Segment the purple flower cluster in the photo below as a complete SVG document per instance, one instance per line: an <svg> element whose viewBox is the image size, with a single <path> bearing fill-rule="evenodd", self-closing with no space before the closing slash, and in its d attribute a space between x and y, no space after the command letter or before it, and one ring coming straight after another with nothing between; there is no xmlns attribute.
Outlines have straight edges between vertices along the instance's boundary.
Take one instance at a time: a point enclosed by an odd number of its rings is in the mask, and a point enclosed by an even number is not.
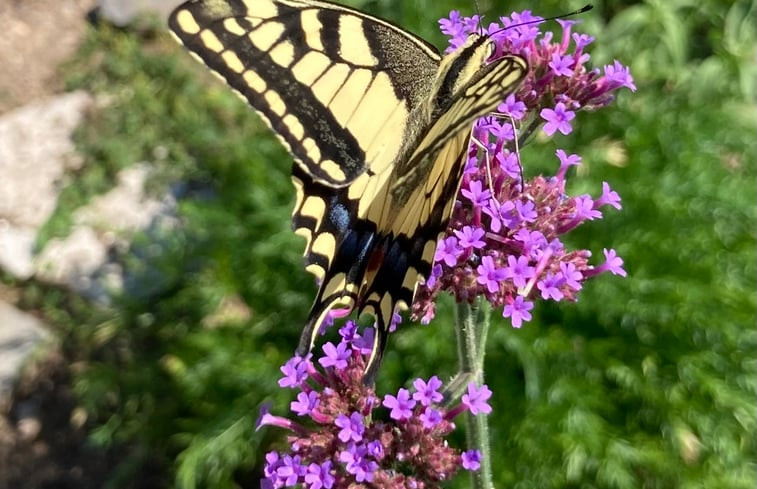
<svg viewBox="0 0 757 489"><path fill-rule="evenodd" d="M461 467L467 470L478 470L481 454L476 450L462 452L449 446L445 439L455 427L452 420L464 411L487 414L492 410L487 402L492 392L485 386L478 388L471 383L460 404L450 409L442 407L441 381L435 376L428 379L415 379L412 389L400 388L396 395L388 394L381 399L361 381L372 338L359 335L355 323L349 320L339 331L341 340L337 346L329 342L323 347L324 355L317 362L323 368L317 369L309 354L306 358L294 357L280 369L285 376L278 381L280 386L300 390L290 407L295 416L310 418L309 426L271 414L264 407L257 426L272 425L287 429L289 450L285 452L272 451L267 454L262 489L274 489L301 485L308 489L341 489L370 486L392 489L427 489L440 487L440 483L451 478ZM372 329L367 329L366 335L372 334Z"/></svg>
<svg viewBox="0 0 757 489"><path fill-rule="evenodd" d="M449 291L460 302L483 296L517 327L530 320L535 300L575 300L584 280L605 271L624 276L623 262L612 249L605 251L605 263L595 267L588 263L591 253L587 250L567 250L558 238L586 221L602 218L601 208L608 205L620 210L620 197L604 182L601 196L595 199L589 195L567 196L565 189L567 168L580 164L582 157L557 149L559 168L555 177L538 176L524 183L517 148L540 126L547 136L572 133L576 110L599 108L613 101L613 92L622 87L636 90L630 72L618 62L604 68L604 74L585 68L590 56L583 49L594 40L589 36L572 32L573 21L561 21L562 38L552 43L552 32L542 34L534 24L502 29L538 19L525 11L500 19L502 24L493 23L483 30L496 41L495 57L513 53L524 57L529 62L530 72L516 92L509 95L498 108L501 116L482 117L475 125L459 195L447 232L438 245L433 269L426 283L418 288L412 314L426 324L433 318L435 297L441 291ZM451 36L450 49L460 45L470 33L481 31L477 18L462 18L458 12L452 12L449 19L440 20L443 33Z"/></svg>

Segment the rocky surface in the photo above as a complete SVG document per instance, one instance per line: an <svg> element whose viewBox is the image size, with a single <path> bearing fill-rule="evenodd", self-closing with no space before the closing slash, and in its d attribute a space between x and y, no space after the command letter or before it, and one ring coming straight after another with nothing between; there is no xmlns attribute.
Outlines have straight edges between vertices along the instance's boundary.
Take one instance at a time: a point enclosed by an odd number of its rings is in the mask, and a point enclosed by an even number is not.
<svg viewBox="0 0 757 489"><path fill-rule="evenodd" d="M35 317L25 313L6 303L0 301L0 409L6 404L13 389L15 379L28 357L40 344L50 340L50 336L42 322Z"/></svg>
<svg viewBox="0 0 757 489"><path fill-rule="evenodd" d="M172 9L180 4L183 0L101 0L98 9L98 14L104 19L117 26L123 26L127 25L141 15L156 15L160 18L166 18Z"/></svg>
<svg viewBox="0 0 757 489"><path fill-rule="evenodd" d="M71 135L92 103L92 98L84 92L74 92L48 98L11 111L0 117L0 220L0 267L22 280L29 278L34 274L33 248L38 230L47 220L55 209L59 190L58 186L66 170L78 166L79 162L75 156Z"/></svg>
<svg viewBox="0 0 757 489"><path fill-rule="evenodd" d="M59 92L63 89L63 79L58 75L58 65L72 55L84 36L86 23L86 13L96 5L96 0L67 0L63 1L43 0L0 0L0 15L2 30L0 37L0 58L2 62L0 73L0 113Z"/></svg>

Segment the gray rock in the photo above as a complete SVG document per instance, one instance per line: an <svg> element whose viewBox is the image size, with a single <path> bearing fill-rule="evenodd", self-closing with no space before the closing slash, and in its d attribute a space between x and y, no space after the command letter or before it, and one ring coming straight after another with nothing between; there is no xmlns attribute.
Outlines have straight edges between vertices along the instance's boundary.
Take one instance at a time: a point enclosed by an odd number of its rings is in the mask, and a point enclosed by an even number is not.
<svg viewBox="0 0 757 489"><path fill-rule="evenodd" d="M99 16L117 26L122 27L127 25L133 21L138 15L155 14L165 20L172 9L180 4L183 0L101 0L98 12Z"/></svg>
<svg viewBox="0 0 757 489"><path fill-rule="evenodd" d="M48 341L50 336L44 327L43 323L33 316L23 312L6 303L0 301L0 406L6 405L22 367L38 347Z"/></svg>
<svg viewBox="0 0 757 489"><path fill-rule="evenodd" d="M90 204L77 210L74 216L75 228L67 237L52 239L34 261L35 276L49 282L65 285L86 296L101 303L107 303L109 293L120 290L123 285L119 263L113 263L109 251L113 248L128 249L128 239L136 232L149 229L157 219L164 221L174 214L175 202L170 195L161 200L150 198L144 194L144 186L152 171L148 164L137 164L119 172L117 186L105 194L94 199Z"/></svg>
<svg viewBox="0 0 757 489"><path fill-rule="evenodd" d="M0 207L0 267L23 279L29 278L34 270L32 245L39 229L55 209L58 196L58 184L66 169L79 163L73 155L74 147L70 136L83 118L85 112L92 103L92 99L86 92L78 91L58 96L22 107L9 112L0 117Z"/></svg>

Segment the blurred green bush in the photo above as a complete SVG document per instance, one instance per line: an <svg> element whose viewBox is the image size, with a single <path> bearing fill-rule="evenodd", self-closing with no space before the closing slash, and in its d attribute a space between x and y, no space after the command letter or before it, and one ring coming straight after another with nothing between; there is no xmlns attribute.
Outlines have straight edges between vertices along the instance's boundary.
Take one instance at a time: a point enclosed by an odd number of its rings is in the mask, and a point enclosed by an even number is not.
<svg viewBox="0 0 757 489"><path fill-rule="evenodd" d="M600 112L579 114L575 134L525 148L526 172L554 172L555 147L584 155L584 163L570 190L597 194L605 180L623 197L623 210L584 227L571 238L601 256L602 247L614 247L625 260L629 278L603 277L588 284L577 304L538 305L534 321L515 331L501 321L491 335L488 360L493 367L486 379L495 394L492 422L499 487L548 488L755 488L756 369L755 348L755 4L748 1L607 1L582 18L582 29L598 38L591 53L596 66L618 59L631 66L639 92L621 94L616 104ZM258 407L266 400L285 411L289 398L277 389L278 367L290 356L315 289L301 262L302 241L290 232L289 215L294 196L288 177L291 159L246 106L169 40L165 32L130 32L101 27L90 32L87 42L67 68L70 88L88 89L105 101L76 136L86 162L64 189L58 209L40 236L40 243L69 231L72 211L113 184L116 171L139 161L151 161L159 171L152 190L178 194L180 226L139 236L124 257L128 286L107 311L85 304L63 309L55 296L28 295L59 325L65 351L76 365L75 385L81 404L95 422L91 438L102 445L124 444L132 448L113 476L112 487L127 487L146 463L160 461L177 487L256 487L264 452L282 439L282 433L253 431ZM379 385L394 388L411 377L434 374L451 375L454 360L449 311L444 309L429 327L407 326L392 338ZM473 9L461 2L376 0L351 3L392 20L443 46L435 21L453 8ZM497 14L524 7L544 16L582 6L551 0L538 4L481 1L480 11Z"/></svg>

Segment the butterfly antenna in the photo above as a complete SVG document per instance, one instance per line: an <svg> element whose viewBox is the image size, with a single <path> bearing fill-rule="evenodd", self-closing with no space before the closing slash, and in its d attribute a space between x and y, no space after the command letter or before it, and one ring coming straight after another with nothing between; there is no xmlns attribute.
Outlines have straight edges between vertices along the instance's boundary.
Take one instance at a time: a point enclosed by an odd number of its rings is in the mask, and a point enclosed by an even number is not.
<svg viewBox="0 0 757 489"><path fill-rule="evenodd" d="M477 0L474 0L474 4L478 26L477 32L484 32L482 22L483 18L479 4Z"/></svg>
<svg viewBox="0 0 757 489"><path fill-rule="evenodd" d="M568 13L529 21L521 23L511 25L498 30L491 34L492 36L500 32L510 29L527 25L541 23L553 20L563 19L569 17L581 14L593 9L593 4L588 4L581 8Z"/></svg>

